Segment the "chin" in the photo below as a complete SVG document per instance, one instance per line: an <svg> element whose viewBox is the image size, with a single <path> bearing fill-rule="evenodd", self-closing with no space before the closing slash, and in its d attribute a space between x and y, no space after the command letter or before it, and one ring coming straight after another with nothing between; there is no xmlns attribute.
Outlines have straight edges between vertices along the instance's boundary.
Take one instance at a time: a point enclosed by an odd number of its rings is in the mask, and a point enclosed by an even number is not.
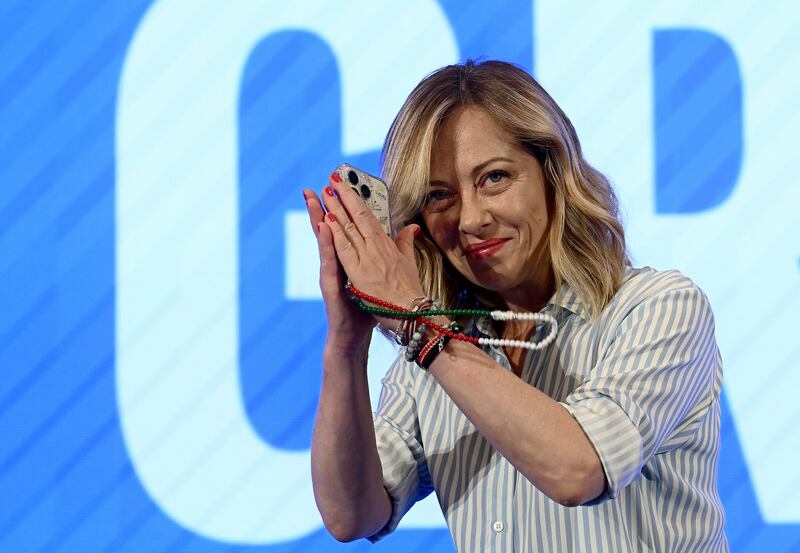
<svg viewBox="0 0 800 553"><path fill-rule="evenodd" d="M504 275L494 275L491 277L477 277L473 279L469 279L473 282L473 284L483 289L494 293L501 294L512 287L511 282Z"/></svg>

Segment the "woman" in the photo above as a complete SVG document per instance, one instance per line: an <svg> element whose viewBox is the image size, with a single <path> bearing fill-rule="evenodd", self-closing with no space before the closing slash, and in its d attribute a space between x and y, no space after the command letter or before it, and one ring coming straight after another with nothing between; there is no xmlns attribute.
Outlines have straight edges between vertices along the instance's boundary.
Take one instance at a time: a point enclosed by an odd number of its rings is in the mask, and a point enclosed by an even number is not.
<svg viewBox="0 0 800 553"><path fill-rule="evenodd" d="M312 474L316 499L326 527L338 540L379 539L391 532L414 502L435 490L458 551L725 551L724 514L716 491L721 361L715 342L713 317L705 295L681 273L630 268L615 196L607 180L584 161L573 126L552 99L525 71L504 62L469 63L444 67L423 80L408 98L389 131L383 154L383 174L390 188L393 221L403 227L390 239L354 192L333 178L320 199L310 190L304 192L321 257L320 280L329 326L324 355L323 382L312 444ZM345 294L341 266L356 289L396 305L409 306L426 296L440 300L447 308L466 305L553 315L560 326L556 340L541 351L474 345L451 338L424 370L401 354L385 377L377 413L371 414L366 372L368 346L375 319L361 311ZM539 342L550 329L524 321L499 323L479 318L461 321L464 334ZM377 318L385 333L396 332L398 320ZM427 329L420 343L438 339L437 332ZM451 319L438 316L433 320L446 326Z"/></svg>

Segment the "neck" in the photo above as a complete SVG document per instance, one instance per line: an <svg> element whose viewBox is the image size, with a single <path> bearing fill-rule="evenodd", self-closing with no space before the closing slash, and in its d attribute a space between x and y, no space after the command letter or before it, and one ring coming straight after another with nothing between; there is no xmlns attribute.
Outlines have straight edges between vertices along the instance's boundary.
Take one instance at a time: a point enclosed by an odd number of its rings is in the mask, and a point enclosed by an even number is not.
<svg viewBox="0 0 800 553"><path fill-rule="evenodd" d="M549 266L546 271L541 275L527 283L523 286L504 292L501 298L502 302L507 310L521 312L537 312L542 309L553 296L555 289L555 280L552 270Z"/></svg>
<svg viewBox="0 0 800 553"><path fill-rule="evenodd" d="M518 312L539 312L553 296L555 288L553 271L548 267L546 274L526 286L513 290L506 291L500 299L506 310ZM535 323L531 321L508 321L498 330L503 337L527 340L535 328Z"/></svg>

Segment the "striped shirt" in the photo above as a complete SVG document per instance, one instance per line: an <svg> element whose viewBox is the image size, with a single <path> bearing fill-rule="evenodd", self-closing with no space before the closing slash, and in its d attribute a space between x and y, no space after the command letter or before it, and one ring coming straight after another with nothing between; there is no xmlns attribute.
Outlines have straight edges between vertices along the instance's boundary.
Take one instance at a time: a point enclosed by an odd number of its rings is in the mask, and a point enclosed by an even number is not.
<svg viewBox="0 0 800 553"><path fill-rule="evenodd" d="M375 542L390 533L416 501L435 491L458 552L475 552L713 552L727 551L723 509L717 491L722 361L715 341L713 316L706 296L692 281L677 271L659 272L647 267L627 270L624 284L595 322L587 321L587 310L577 295L565 284L541 311L555 316L560 327L556 341L543 351L531 351L524 361L521 378L561 403L581 426L599 455L607 481L603 495L579 507L564 507L547 497L491 446L440 387L433 376L399 356L386 375L374 421L385 486L392 500L392 515L386 526L368 539ZM489 320L472 320L466 331L474 335L495 336ZM500 364L512 370L501 348L484 347L484 351ZM539 341L548 329L540 326L531 339Z"/></svg>

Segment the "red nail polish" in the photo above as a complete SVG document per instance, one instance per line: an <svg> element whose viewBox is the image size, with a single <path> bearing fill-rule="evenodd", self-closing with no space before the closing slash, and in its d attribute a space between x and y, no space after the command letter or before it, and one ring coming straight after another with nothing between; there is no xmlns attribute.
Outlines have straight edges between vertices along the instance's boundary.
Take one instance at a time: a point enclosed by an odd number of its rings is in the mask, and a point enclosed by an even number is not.
<svg viewBox="0 0 800 553"><path fill-rule="evenodd" d="M413 233L414 237L417 237L421 231L421 229L420 227L416 227Z"/></svg>
<svg viewBox="0 0 800 553"><path fill-rule="evenodd" d="M331 186L327 186L324 190L326 194L333 197L334 195L334 191L332 187Z"/></svg>
<svg viewBox="0 0 800 553"><path fill-rule="evenodd" d="M331 214L329 211L326 216L331 222L335 222L336 220L336 219L332 212Z"/></svg>
<svg viewBox="0 0 800 553"><path fill-rule="evenodd" d="M340 183L342 182L341 178L336 171L331 174L331 179L338 183Z"/></svg>

